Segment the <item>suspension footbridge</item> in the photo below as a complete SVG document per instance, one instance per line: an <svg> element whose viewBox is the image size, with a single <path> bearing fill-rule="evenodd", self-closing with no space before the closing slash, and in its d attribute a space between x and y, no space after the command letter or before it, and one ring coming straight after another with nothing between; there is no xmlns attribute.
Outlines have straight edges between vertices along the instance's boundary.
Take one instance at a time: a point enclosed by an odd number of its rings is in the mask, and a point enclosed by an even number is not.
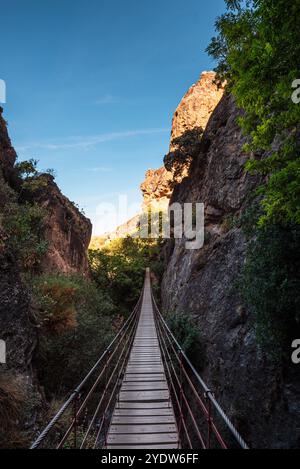
<svg viewBox="0 0 300 469"><path fill-rule="evenodd" d="M248 446L186 355L170 330L158 308L152 293L149 268L147 269L143 289L139 300L133 312L114 339L81 383L71 394L59 411L32 444L31 449L45 448L68 449L149 449L158 450L230 448L248 449Z"/></svg>

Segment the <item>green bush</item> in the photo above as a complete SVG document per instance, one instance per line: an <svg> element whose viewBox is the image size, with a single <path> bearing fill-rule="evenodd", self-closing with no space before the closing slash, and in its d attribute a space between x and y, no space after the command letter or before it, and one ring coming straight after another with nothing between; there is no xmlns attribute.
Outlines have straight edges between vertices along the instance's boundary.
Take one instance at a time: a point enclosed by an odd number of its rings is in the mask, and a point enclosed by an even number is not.
<svg viewBox="0 0 300 469"><path fill-rule="evenodd" d="M248 161L246 166L249 171L260 173L268 177L260 189L263 212L258 220L261 226L277 223L282 224L300 224L300 164L299 143L300 105L296 105L292 100L292 83L299 78L300 60L299 24L300 10L300 3L293 0L247 0L246 2L238 0L227 0L228 11L217 20L218 36L213 39L208 49L209 53L218 61L217 71L220 79L227 79L228 88L233 94L237 103L245 112L239 121L249 141L245 148L252 156ZM261 151L268 152L268 157L260 159Z"/></svg>
<svg viewBox="0 0 300 469"><path fill-rule="evenodd" d="M48 249L48 243L44 238L44 218L46 214L45 210L35 203L31 204L26 204L20 205L11 205L9 211L6 210L3 220L3 226L8 236L9 243L16 255L24 271L33 271L37 270L44 256Z"/></svg>
<svg viewBox="0 0 300 469"><path fill-rule="evenodd" d="M200 338L198 329L193 321L188 315L184 313L168 313L166 317L167 324L182 348L186 354L190 357L196 355L199 348L199 342Z"/></svg>
<svg viewBox="0 0 300 469"><path fill-rule="evenodd" d="M33 162L23 162L16 166L15 170L19 178L19 187L18 192L14 190L5 182L0 167L0 224L5 230L7 237L7 243L13 252L23 271L32 273L37 271L43 257L48 249L48 244L44 238L44 221L47 211L33 201L29 202L24 200L21 203L20 198L23 191L34 191L43 184L42 178L36 170L36 174L31 174L34 171Z"/></svg>
<svg viewBox="0 0 300 469"><path fill-rule="evenodd" d="M293 228L280 227L276 225L267 228L258 230L249 247L245 266L242 273L240 284L242 296L251 313L258 340L273 357L279 358L290 353L290 347L292 340L300 335L300 229L297 225Z"/></svg>
<svg viewBox="0 0 300 469"><path fill-rule="evenodd" d="M138 300L143 286L145 270L149 266L158 279L162 273L162 267L159 254L159 245L156 241L137 239L130 237L116 240L100 250L89 250L89 256L92 273L94 280L100 289L104 289L108 293L114 304L117 312L126 315L131 312Z"/></svg>
<svg viewBox="0 0 300 469"><path fill-rule="evenodd" d="M218 61L217 73L220 80L227 80L227 89L234 95L237 105L245 111L238 121L249 142L244 146L249 156L246 166L248 172L261 174L264 182L256 192L257 202L250 202L241 220L241 224L247 236L252 240L249 245L246 263L240 283L243 298L251 313L258 340L269 352L278 357L290 352L290 340L299 334L299 271L300 179L300 105L292 102L292 83L299 78L300 62L299 21L300 13L300 3L292 0L226 0L228 10L216 21L218 36L213 39L207 51Z"/></svg>
<svg viewBox="0 0 300 469"><path fill-rule="evenodd" d="M200 127L196 127L186 131L180 136L172 140L171 144L174 149L164 157L164 164L167 171L172 172L173 180L169 183L172 188L176 183L176 182L181 180L184 172L188 173L192 162L199 154L201 146L201 142L203 134L203 129Z"/></svg>
<svg viewBox="0 0 300 469"><path fill-rule="evenodd" d="M38 363L39 376L48 396L59 396L73 388L86 374L105 348L111 341L116 332L114 325L113 307L109 297L98 288L94 282L79 276L66 277L62 276L42 276L35 280L34 290L37 307L37 320L40 330L39 358Z"/></svg>

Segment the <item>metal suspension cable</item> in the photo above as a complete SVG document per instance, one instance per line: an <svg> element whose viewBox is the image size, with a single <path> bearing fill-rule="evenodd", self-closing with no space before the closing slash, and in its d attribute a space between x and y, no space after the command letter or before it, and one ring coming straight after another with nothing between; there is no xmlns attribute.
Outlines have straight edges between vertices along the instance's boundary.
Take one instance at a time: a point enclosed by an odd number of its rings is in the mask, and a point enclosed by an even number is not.
<svg viewBox="0 0 300 469"><path fill-rule="evenodd" d="M166 344L165 340L161 337L163 345L164 348L167 354L172 369L179 388L180 388L181 395L184 401L189 413L198 438L201 444L203 449L207 449L202 435L200 429L199 429L195 418L192 412L191 408L189 404L186 396L183 390L181 385L180 380L176 373L172 359L168 350ZM182 410L180 407L181 418L183 417L182 414ZM190 445L190 436L188 440L189 442ZM169 366L166 361L167 368ZM177 399L176 398L178 404L178 397ZM183 420L184 426L185 424Z"/></svg>
<svg viewBox="0 0 300 469"><path fill-rule="evenodd" d="M107 390L108 390L113 378L117 371L120 363L121 363L124 353L126 358L129 349L131 348L127 346L131 340L134 333L134 330L133 330L126 341L121 351L117 362L109 378L97 407L92 418L90 422L89 427L85 435L81 444L80 449L82 449L88 437L96 418L98 413L99 413L102 403L104 400ZM127 349L127 353L126 355L126 351Z"/></svg>
<svg viewBox="0 0 300 469"><path fill-rule="evenodd" d="M159 334L159 341L161 346L162 354L166 368L167 371L167 375L170 381L171 388L174 394L174 395L179 412L181 413L181 407L179 399L176 392L176 388L174 382L167 359L166 358L166 353L168 352L164 347L161 336ZM183 419L182 423L189 446L190 449L192 449L192 445L190 437L185 423ZM173 369L173 365L171 360L169 360L171 364L171 365Z"/></svg>
<svg viewBox="0 0 300 469"><path fill-rule="evenodd" d="M194 377L203 390L206 397L210 402L234 437L242 449L249 449L249 447L244 440L222 408L221 406L215 398L212 392L208 387L199 374L191 362L178 342L174 336L160 312L155 299L152 292L152 299L155 311L158 319L162 325L166 332L167 336L171 339L182 356L190 369ZM215 429L218 435L219 433L215 427Z"/></svg>
<svg viewBox="0 0 300 469"><path fill-rule="evenodd" d="M96 363L78 386L77 386L63 405L43 431L39 435L29 449L38 449L42 444L70 407L78 398L85 385L86 385L110 354L114 347L117 347L116 350L118 349L128 331L137 317L140 311L140 307L144 292L144 288L143 288L139 299L133 311L120 330L110 344L104 351ZM59 448L65 442L73 428L74 424L74 419L60 443ZM100 372L100 374L96 380L96 384L92 385L92 390L94 390L104 373ZM76 414L76 416L80 415L84 408L83 404ZM87 397L89 397L94 393L89 392ZM86 404L88 399L85 399L84 404Z"/></svg>

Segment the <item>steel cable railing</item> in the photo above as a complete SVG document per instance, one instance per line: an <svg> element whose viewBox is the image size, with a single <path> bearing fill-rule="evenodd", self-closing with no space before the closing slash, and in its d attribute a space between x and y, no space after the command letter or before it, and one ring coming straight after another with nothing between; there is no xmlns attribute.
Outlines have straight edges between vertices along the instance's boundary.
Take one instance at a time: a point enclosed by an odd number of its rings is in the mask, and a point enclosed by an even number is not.
<svg viewBox="0 0 300 469"><path fill-rule="evenodd" d="M250 449L224 411L183 350L171 331L159 310L156 302L152 293L152 299L157 329L162 355L178 425L181 443L181 448L198 449L200 444L201 449L210 449L215 448L228 449L229 445L225 440L222 434L228 434L229 438L237 443L239 448L246 449ZM218 425L215 420L219 421Z"/></svg>
<svg viewBox="0 0 300 469"><path fill-rule="evenodd" d="M30 449L47 448L61 449L66 448L94 448L105 447L107 434L112 413L119 391L138 323L144 292L143 288L137 304L130 316L119 332L81 383L73 392L47 426L36 439Z"/></svg>

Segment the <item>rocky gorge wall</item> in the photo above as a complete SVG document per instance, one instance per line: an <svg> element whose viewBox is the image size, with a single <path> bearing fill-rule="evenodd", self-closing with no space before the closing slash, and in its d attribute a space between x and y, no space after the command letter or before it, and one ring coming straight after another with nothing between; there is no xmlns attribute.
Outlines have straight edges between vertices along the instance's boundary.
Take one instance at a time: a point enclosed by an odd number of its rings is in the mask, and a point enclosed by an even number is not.
<svg viewBox="0 0 300 469"><path fill-rule="evenodd" d="M247 200L253 190L260 182L258 178L245 173L244 165L248 156L243 151L244 138L236 122L240 113L231 96L225 95L212 113L204 133L198 157L194 160L188 176L180 184L176 185L170 203L200 202L205 204L205 245L201 250L185 250L185 239L168 241L165 248L166 265L162 287L162 303L165 312L181 312L193 318L198 330L203 354L196 363L208 385L250 445L256 448L289 448L299 446L300 398L299 380L293 368L283 368L270 362L257 344L250 317L240 298L235 285L245 260L247 243L241 229L234 227L232 221L247 205Z"/></svg>
<svg viewBox="0 0 300 469"><path fill-rule="evenodd" d="M203 72L198 80L188 91L181 100L173 116L172 123L170 143L170 152L174 151L173 140L182 136L187 131L196 128L205 128L212 113L222 97L224 92L224 86L215 84L216 76L215 72ZM171 183L173 179L172 173L163 166L161 168L155 169L149 169L146 173L144 182L140 186L143 196L143 210L146 210L151 204L155 208L163 210L167 209L173 190Z"/></svg>
<svg viewBox="0 0 300 469"><path fill-rule="evenodd" d="M33 363L38 341L38 333L34 318L31 295L28 286L24 281L22 272L16 254L10 245L9 236L4 227L5 207L11 203L18 203L18 187L20 183L15 166L17 156L9 137L6 123L2 116L3 109L0 107L0 339L6 343L6 363L0 363L0 448L9 445L13 447L26 446L28 442L20 440L21 432L34 426L43 399L39 388ZM91 236L91 223L61 192L51 176L47 176L47 185L30 195L33 200L45 208L47 214L44 221L44 238L48 243L49 247L40 267L40 273L63 273L70 274L77 273L89 275L87 251Z"/></svg>

